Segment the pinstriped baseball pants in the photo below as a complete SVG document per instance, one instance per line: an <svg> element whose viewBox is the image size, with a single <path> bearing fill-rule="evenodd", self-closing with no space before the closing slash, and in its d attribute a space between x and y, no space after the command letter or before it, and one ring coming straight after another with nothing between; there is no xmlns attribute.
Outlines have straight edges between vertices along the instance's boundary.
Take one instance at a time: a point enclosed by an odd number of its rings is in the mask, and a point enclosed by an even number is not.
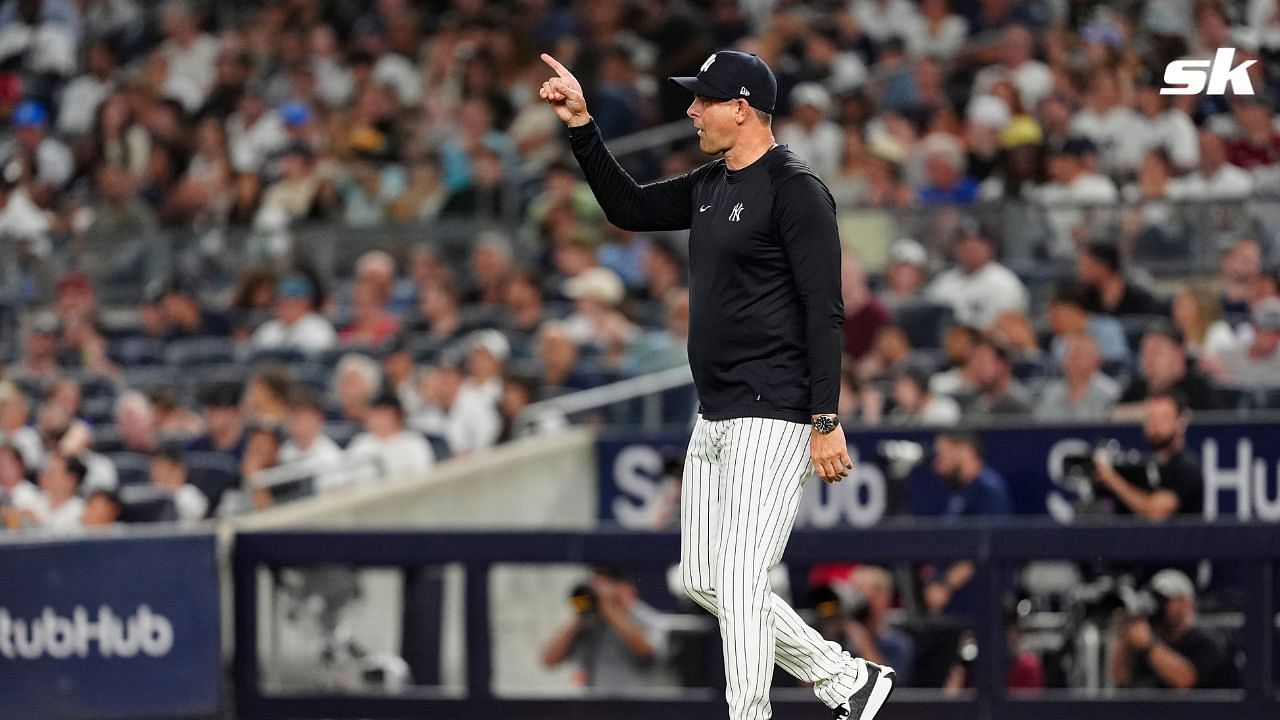
<svg viewBox="0 0 1280 720"><path fill-rule="evenodd" d="M800 680L813 683L816 696L829 707L837 707L853 691L852 659L835 643L826 641L803 621L785 601L771 591L767 574L780 560L797 514L803 484L812 474L809 425L766 418L741 418L710 422L698 416L691 438L684 470L681 503L681 576L687 595L719 619L726 674L726 695L732 720L764 720L771 717L769 694L774 662Z"/></svg>

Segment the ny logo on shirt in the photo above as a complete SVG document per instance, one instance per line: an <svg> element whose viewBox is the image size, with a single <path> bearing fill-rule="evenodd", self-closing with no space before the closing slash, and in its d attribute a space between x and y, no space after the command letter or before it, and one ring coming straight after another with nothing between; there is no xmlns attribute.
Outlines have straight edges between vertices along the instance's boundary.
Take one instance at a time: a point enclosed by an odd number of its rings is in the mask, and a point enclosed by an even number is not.
<svg viewBox="0 0 1280 720"><path fill-rule="evenodd" d="M742 203L737 203L732 209L729 218L730 221L736 222L740 221L740 214L744 207Z"/></svg>

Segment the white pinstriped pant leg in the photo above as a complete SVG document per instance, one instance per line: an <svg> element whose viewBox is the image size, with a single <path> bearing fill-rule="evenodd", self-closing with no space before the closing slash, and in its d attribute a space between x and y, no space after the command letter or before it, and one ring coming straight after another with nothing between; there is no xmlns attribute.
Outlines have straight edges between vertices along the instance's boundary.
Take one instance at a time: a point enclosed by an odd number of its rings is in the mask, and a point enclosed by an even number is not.
<svg viewBox="0 0 1280 720"><path fill-rule="evenodd" d="M697 419L686 460L682 494L682 578L688 595L720 620L726 675L726 694L732 720L764 720L770 717L769 692L774 662L795 677L814 684L815 695L831 708L843 702L852 690L851 659L836 643L828 642L799 618L789 605L769 589L768 573L780 560L795 519L804 482L811 474L808 425L763 418L746 418L712 422Z"/></svg>

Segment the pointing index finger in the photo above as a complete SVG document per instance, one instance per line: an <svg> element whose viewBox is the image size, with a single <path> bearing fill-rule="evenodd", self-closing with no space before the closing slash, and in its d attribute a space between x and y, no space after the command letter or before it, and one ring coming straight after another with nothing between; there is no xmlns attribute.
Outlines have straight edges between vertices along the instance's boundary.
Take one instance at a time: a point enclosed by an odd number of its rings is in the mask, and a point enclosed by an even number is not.
<svg viewBox="0 0 1280 720"><path fill-rule="evenodd" d="M573 77L571 73L558 61L547 53L542 53L540 57L547 64L554 69L559 77L567 80Z"/></svg>

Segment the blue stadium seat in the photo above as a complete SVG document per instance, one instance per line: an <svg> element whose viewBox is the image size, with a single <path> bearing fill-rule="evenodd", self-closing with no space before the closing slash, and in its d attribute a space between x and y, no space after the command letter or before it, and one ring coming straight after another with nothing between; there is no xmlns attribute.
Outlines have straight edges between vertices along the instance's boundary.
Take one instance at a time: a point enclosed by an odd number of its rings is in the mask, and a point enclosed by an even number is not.
<svg viewBox="0 0 1280 720"><path fill-rule="evenodd" d="M177 510L171 498L158 498L122 503L119 521L123 523L134 524L140 524L177 521Z"/></svg>
<svg viewBox="0 0 1280 720"><path fill-rule="evenodd" d="M174 386L178 384L179 374L177 368L165 365L144 365L124 369L124 385L144 393L148 393L157 388Z"/></svg>
<svg viewBox="0 0 1280 720"><path fill-rule="evenodd" d="M951 324L954 313L950 305L928 302L916 302L900 306L895 313L896 322L902 328L913 348L934 349L941 348L945 329Z"/></svg>
<svg viewBox="0 0 1280 720"><path fill-rule="evenodd" d="M241 480L239 464L233 456L217 452L189 452L183 455L188 468L188 482L202 491L210 503L208 513L211 516L227 490L239 487Z"/></svg>
<svg viewBox="0 0 1280 720"><path fill-rule="evenodd" d="M442 436L434 434L423 433L423 436L430 444L437 462L446 460L452 456L452 452L447 440Z"/></svg>
<svg viewBox="0 0 1280 720"><path fill-rule="evenodd" d="M266 364L292 365L306 362L311 359L309 355L301 350L290 348L274 348L272 349L258 349L253 351L249 359L250 364L256 366Z"/></svg>
<svg viewBox="0 0 1280 720"><path fill-rule="evenodd" d="M93 445L93 450L104 455L110 455L124 451L124 443L117 426L108 422L100 424L95 424L93 431L94 438Z"/></svg>
<svg viewBox="0 0 1280 720"><path fill-rule="evenodd" d="M107 424L112 422L114 418L115 399L111 397L96 397L85 399L82 404L81 415L87 421L95 425Z"/></svg>

